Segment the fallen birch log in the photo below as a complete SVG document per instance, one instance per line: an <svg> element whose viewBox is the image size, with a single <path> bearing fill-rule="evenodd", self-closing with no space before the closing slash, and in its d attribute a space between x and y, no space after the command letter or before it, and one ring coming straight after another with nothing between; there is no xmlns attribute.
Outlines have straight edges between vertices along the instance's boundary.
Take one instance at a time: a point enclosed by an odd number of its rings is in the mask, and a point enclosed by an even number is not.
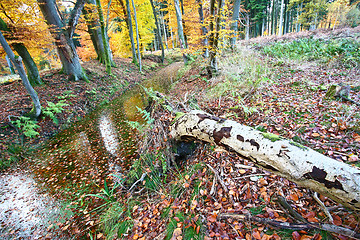
<svg viewBox="0 0 360 240"><path fill-rule="evenodd" d="M281 138L275 134L267 133L263 133L247 126L242 125L234 121L216 117L201 111L191 111L176 119L172 125L170 133L171 137L177 140L196 139L217 145L222 147L254 162L260 167L292 181L303 187L311 189L319 193L329 197L335 201L353 210L360 211L360 169L327 157L313 150L291 141Z"/></svg>

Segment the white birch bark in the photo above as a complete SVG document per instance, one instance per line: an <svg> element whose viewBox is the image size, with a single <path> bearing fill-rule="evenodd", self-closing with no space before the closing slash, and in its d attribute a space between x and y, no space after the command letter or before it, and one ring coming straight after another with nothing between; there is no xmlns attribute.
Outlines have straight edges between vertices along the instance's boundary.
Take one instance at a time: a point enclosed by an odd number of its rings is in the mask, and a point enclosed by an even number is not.
<svg viewBox="0 0 360 240"><path fill-rule="evenodd" d="M259 167L284 177L296 183L301 186L308 188L325 195L351 209L360 211L360 169L327 157L311 149L302 146L293 142L281 138L273 142L273 138L266 134L231 120L222 119L201 111L191 111L175 121L171 128L170 134L173 138L178 140L190 138L196 139L218 145L229 151L233 151L243 157L255 162Z"/></svg>

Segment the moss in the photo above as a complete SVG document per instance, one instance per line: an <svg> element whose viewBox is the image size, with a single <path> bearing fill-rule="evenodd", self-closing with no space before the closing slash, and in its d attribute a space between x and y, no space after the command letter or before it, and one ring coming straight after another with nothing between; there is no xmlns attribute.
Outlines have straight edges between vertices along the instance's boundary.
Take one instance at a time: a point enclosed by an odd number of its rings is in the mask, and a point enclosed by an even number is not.
<svg viewBox="0 0 360 240"><path fill-rule="evenodd" d="M288 142L292 145L293 145L303 150L310 150L308 148L304 146L299 143L292 141Z"/></svg>
<svg viewBox="0 0 360 240"><path fill-rule="evenodd" d="M272 133L262 133L263 136L268 139L272 141L273 142L280 140L281 138L280 136Z"/></svg>
<svg viewBox="0 0 360 240"><path fill-rule="evenodd" d="M171 125L175 123L179 118L185 115L185 113L183 112L176 112L176 115L174 119L171 124Z"/></svg>

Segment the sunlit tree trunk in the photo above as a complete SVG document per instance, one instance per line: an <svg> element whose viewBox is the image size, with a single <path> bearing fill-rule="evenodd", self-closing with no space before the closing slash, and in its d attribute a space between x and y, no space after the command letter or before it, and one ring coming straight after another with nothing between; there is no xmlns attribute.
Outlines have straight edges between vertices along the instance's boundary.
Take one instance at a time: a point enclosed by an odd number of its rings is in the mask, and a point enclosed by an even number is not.
<svg viewBox="0 0 360 240"><path fill-rule="evenodd" d="M235 0L233 6L232 21L231 26L232 36L230 40L231 48L234 49L236 41L236 40L238 33L238 21L239 17L240 7L241 0Z"/></svg>
<svg viewBox="0 0 360 240"><path fill-rule="evenodd" d="M36 85L41 85L42 83L38 69L33 59L24 44L20 42L16 42L11 44L11 45L16 52L22 57L24 65L25 65L27 72L28 79L33 86ZM16 40L13 36L14 34L8 27L6 23L0 18L0 30L4 32L4 37L5 37L7 41Z"/></svg>
<svg viewBox="0 0 360 240"><path fill-rule="evenodd" d="M246 16L245 23L245 40L249 40L250 38L250 13L248 12L246 13L245 14L245 18Z"/></svg>
<svg viewBox="0 0 360 240"><path fill-rule="evenodd" d="M285 7L284 0L281 0L281 7L280 14L279 27L278 36L282 36L283 34L283 30L284 24L283 26L284 18L284 11Z"/></svg>
<svg viewBox="0 0 360 240"><path fill-rule="evenodd" d="M136 33L137 45L138 60L139 68L140 73L142 70L141 56L140 45L139 35L138 24L137 20L136 7L134 1L135 0L132 0L132 4L134 13L134 17Z"/></svg>
<svg viewBox="0 0 360 240"><path fill-rule="evenodd" d="M203 5L201 0L197 0L198 5L198 9L199 17L201 28L201 33L203 38L202 43L204 48L203 52L203 56L207 58L208 57L209 57L208 43L208 39L206 35L207 35L207 30L205 26L204 25L204 18L203 9Z"/></svg>
<svg viewBox="0 0 360 240"><path fill-rule="evenodd" d="M168 46L167 37L168 39L167 34L166 27L162 11L160 11L160 18L163 29L164 35L164 42L167 50L169 50Z"/></svg>
<svg viewBox="0 0 360 240"><path fill-rule="evenodd" d="M37 94L31 85L26 75L25 70L22 64L22 60L20 56L16 58L13 52L8 44L5 39L1 31L0 32L0 43L12 62L13 62L22 80L24 86L31 97L33 102L33 108L30 113L30 117L35 118L39 117L41 113L41 105Z"/></svg>
<svg viewBox="0 0 360 240"><path fill-rule="evenodd" d="M218 5L216 9L215 4L215 0L211 0L210 3L210 30L209 45L211 49L210 48L209 57L209 64L207 68L208 74L210 77L219 70L218 67L217 56L218 50L219 34L220 30L221 12L222 0L218 0ZM217 14L216 12L217 9Z"/></svg>
<svg viewBox="0 0 360 240"><path fill-rule="evenodd" d="M106 56L105 51L107 50L110 58L111 66L115 66L115 63L113 62L112 53L110 47L106 48L105 49L104 43L102 37L101 27L98 18L94 18L94 14L96 7L96 1L94 0L86 0L86 2L90 5L85 7L84 6L83 12L87 23L88 31L95 50L97 55L97 59L102 63L106 64L105 60ZM109 41L107 35L107 31L105 31L106 42L109 47Z"/></svg>
<svg viewBox="0 0 360 240"><path fill-rule="evenodd" d="M161 50L162 53L161 58L162 64L164 61L164 48L161 37L160 32L160 28L157 14L154 4L153 0L150 0L151 6L152 6L153 14L155 19L156 31L156 36L158 40Z"/></svg>
<svg viewBox="0 0 360 240"><path fill-rule="evenodd" d="M112 65L109 52L109 48L107 37L106 38L107 33L105 30L104 18L100 0L96 0L96 4L99 17L100 26L102 39L103 44L104 48L105 62L106 67L106 71L109 75L111 72L111 65Z"/></svg>
<svg viewBox="0 0 360 240"><path fill-rule="evenodd" d="M174 0L174 3L177 20L178 31L178 35L180 44L180 48L184 51L184 50L186 47L186 45L184 35L182 19L182 14L180 9L179 0ZM188 59L187 55L183 52L183 56L184 63L187 64L188 60Z"/></svg>
<svg viewBox="0 0 360 240"><path fill-rule="evenodd" d="M64 73L68 75L69 79L77 81L77 80L82 79L87 80L87 77L80 64L80 60L75 47L72 37L83 7L86 0L79 0L77 1L73 10L71 16L67 25L63 22L63 19L58 8L55 0L37 0L41 11L49 27L51 33L55 40L59 56L62 63Z"/></svg>
<svg viewBox="0 0 360 240"><path fill-rule="evenodd" d="M133 34L132 19L131 14L130 1L128 0L126 0L127 18L129 30L129 36L131 43L131 47L133 58L133 62L136 63L137 63L137 59L136 52L135 44Z"/></svg>

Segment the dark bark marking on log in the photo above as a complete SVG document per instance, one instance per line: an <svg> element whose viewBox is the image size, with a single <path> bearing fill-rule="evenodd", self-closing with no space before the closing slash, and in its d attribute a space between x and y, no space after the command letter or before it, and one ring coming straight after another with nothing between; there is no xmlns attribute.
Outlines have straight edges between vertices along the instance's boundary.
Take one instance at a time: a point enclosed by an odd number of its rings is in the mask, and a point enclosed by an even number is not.
<svg viewBox="0 0 360 240"><path fill-rule="evenodd" d="M344 191L342 184L336 179L334 182L327 180L326 181L327 172L326 172L322 169L318 168L315 166L313 166L312 172L309 172L303 175L306 179L312 179L319 182L324 184L327 188L332 188L339 189Z"/></svg>
<svg viewBox="0 0 360 240"><path fill-rule="evenodd" d="M354 199L350 202L353 204L359 203L358 202L358 201Z"/></svg>
<svg viewBox="0 0 360 240"><path fill-rule="evenodd" d="M251 145L256 147L258 152L258 149L259 151L260 145L253 139L249 139L251 140L246 140L246 142L250 142Z"/></svg>
<svg viewBox="0 0 360 240"><path fill-rule="evenodd" d="M226 121L226 119L221 118L209 115L203 114L197 114L197 115L200 119L201 120L197 123L201 123L199 122L206 120L204 119L208 119L213 120L217 122L222 123Z"/></svg>
<svg viewBox="0 0 360 240"><path fill-rule="evenodd" d="M238 140L242 142L244 142L245 141L243 136L239 135L237 135L237 140Z"/></svg>
<svg viewBox="0 0 360 240"><path fill-rule="evenodd" d="M213 132L213 136L214 140L217 145L220 145L220 143L223 137L229 138L231 136L230 134L232 127L223 127L218 131L214 130Z"/></svg>

